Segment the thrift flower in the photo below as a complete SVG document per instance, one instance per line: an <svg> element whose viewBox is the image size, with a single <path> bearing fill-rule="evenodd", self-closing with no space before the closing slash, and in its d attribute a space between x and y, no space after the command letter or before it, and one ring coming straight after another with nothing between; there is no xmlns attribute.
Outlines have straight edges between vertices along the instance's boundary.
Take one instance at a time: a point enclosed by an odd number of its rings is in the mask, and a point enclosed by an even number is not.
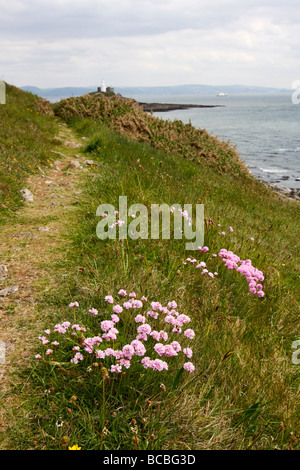
<svg viewBox="0 0 300 470"><path fill-rule="evenodd" d="M193 339L195 336L195 334L193 330L192 329L188 329L184 332L184 336L188 337L189 339Z"/></svg>
<svg viewBox="0 0 300 470"><path fill-rule="evenodd" d="M119 290L118 294L121 296L126 296L127 294L126 290L122 289L120 290Z"/></svg>
<svg viewBox="0 0 300 470"><path fill-rule="evenodd" d="M98 316L98 310L94 308L93 308L89 310L89 314L90 313L96 316L97 314Z"/></svg>
<svg viewBox="0 0 300 470"><path fill-rule="evenodd" d="M192 354L192 349L188 348L184 348L186 349L183 349L183 353L189 358L191 358L193 353Z"/></svg>
<svg viewBox="0 0 300 470"><path fill-rule="evenodd" d="M193 372L195 369L194 365L190 362L186 362L183 366L183 367L186 371Z"/></svg>
<svg viewBox="0 0 300 470"><path fill-rule="evenodd" d="M120 313L124 310L123 309L120 305L117 305L113 307L113 311L116 313Z"/></svg>

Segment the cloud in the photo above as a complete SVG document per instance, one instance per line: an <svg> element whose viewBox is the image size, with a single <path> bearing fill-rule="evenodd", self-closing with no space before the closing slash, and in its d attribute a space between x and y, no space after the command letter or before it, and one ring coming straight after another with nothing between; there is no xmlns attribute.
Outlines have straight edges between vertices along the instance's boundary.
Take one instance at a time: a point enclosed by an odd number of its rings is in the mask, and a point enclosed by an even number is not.
<svg viewBox="0 0 300 470"><path fill-rule="evenodd" d="M105 0L42 0L12 0L8 1L0 0L0 38L1 44L0 75L4 74L6 80L19 86L30 84L43 87L54 86L82 86L96 84L104 77L112 86L139 85L161 85L187 83L197 83L226 84L239 83L288 87L292 81L298 79L297 73L300 67L299 52L299 34L300 12L294 0L288 0L283 4L278 0L209 0Z"/></svg>

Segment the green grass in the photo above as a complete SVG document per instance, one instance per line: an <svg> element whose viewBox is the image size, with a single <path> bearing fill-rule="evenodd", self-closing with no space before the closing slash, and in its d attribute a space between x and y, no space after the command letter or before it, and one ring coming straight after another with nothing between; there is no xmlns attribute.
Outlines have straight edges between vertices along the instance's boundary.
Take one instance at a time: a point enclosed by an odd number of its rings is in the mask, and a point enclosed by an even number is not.
<svg viewBox="0 0 300 470"><path fill-rule="evenodd" d="M45 316L45 328L50 328L52 337L61 343L50 357L44 356L45 346L40 346L37 338L37 350L46 360L38 361L33 358L32 367L23 373L27 393L23 410L16 412L18 427L12 426L9 432L12 448L63 449L76 444L87 450L102 449L219 449L299 449L299 417L297 413L299 382L299 365L292 363L292 342L299 338L299 259L299 207L297 203L282 200L249 175L233 176L230 171L222 172L202 159L194 161L117 134L96 120L80 117L72 120L72 126L79 135L89 137L85 154L97 164L86 176L82 186L82 197L77 207L76 218L71 220L68 236L73 243L63 260L52 263L57 277L57 286L45 295L39 307ZM144 369L136 360L123 376L109 372L109 380L103 376L103 367L110 368L110 361L101 361L88 354L76 365L70 363L72 345L82 343L83 338L100 334L100 322L110 317L110 307L103 299L109 293L119 302L117 291L122 288L166 305L171 299L177 302L179 312L188 315L196 335L192 341L194 373L182 371L182 358L169 358L169 371L158 372ZM150 209L151 204L204 204L206 224L205 243L209 248L208 253L186 252L184 240L99 240L96 235L97 207L103 203L110 203L118 209L119 199L124 194L128 199L128 208L135 203L143 204ZM211 253L218 253L222 247L231 250L244 260L251 259L253 265L264 273L264 299L249 293L247 282L242 275L225 267L219 257L211 258ZM121 348L135 333L134 314L130 310L120 314L119 335L114 347ZM87 331L77 340L53 332L53 325L66 320L86 326ZM201 275L199 270L184 262L188 256L206 262L212 272L217 271L219 275L213 279ZM88 313L91 308L97 308L100 314L96 318ZM72 301L78 301L81 307L71 309L67 305ZM218 235L224 229L226 236Z"/></svg>
<svg viewBox="0 0 300 470"><path fill-rule="evenodd" d="M43 101L36 96L22 91L14 86L6 85L6 105L0 105L0 218L0 224L8 217L13 216L15 212L22 204L22 197L20 191L24 186L27 177L33 174L40 172L43 168L48 167L53 157L49 151L55 140L56 125L52 115L41 114L41 109L43 109Z"/></svg>

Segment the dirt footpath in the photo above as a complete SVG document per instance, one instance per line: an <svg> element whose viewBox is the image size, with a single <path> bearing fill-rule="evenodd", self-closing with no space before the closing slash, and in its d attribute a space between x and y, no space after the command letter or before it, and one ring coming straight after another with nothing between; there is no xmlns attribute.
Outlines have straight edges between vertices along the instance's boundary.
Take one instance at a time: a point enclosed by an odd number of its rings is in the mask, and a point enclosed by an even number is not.
<svg viewBox="0 0 300 470"><path fill-rule="evenodd" d="M59 133L57 137L62 143L51 151L58 156L48 173L41 170L39 175L31 176L25 186L33 195L33 201L26 200L24 206L16 215L15 219L4 226L0 234L0 449L6 448L3 438L9 419L9 408L18 406L17 397L11 393L18 380L16 370L30 361L43 320L36 306L38 299L57 281L52 266L53 261L63 259L68 249L68 240L64 235L75 207L73 203L80 198L80 186L81 176L89 170L89 165L80 150L85 141L74 137L72 132L64 123L59 123Z"/></svg>

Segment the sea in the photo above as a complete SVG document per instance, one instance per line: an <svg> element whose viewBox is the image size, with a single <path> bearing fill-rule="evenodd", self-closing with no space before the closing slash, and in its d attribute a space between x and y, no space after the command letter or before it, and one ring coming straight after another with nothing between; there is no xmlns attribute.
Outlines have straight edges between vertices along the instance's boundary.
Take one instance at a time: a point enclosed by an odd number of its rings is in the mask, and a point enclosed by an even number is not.
<svg viewBox="0 0 300 470"><path fill-rule="evenodd" d="M225 96L219 96L212 94L186 95L134 95L130 97L141 102L216 105L218 107L206 108L195 108L156 113L154 115L165 120L180 120L185 123L191 122L194 127L208 130L211 135L216 136L221 140L228 141L234 146L251 173L258 179L289 188L300 188L300 104L293 104L292 93L286 92L270 92L268 93L257 93L229 94Z"/></svg>

